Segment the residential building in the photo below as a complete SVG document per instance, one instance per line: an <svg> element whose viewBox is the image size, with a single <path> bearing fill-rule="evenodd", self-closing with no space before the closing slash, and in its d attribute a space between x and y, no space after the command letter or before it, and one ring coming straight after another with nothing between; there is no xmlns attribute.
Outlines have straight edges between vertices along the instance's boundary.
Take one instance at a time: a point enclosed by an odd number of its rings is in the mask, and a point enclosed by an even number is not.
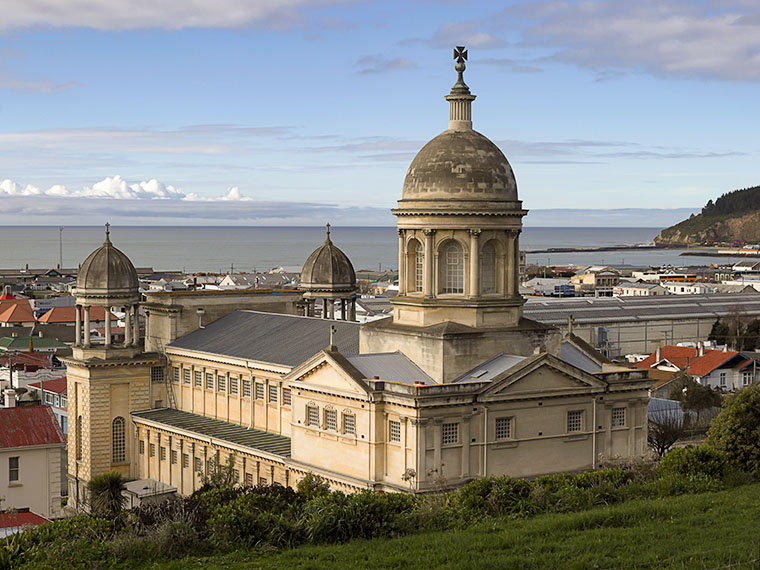
<svg viewBox="0 0 760 570"><path fill-rule="evenodd" d="M662 285L658 283L646 282L627 282L625 283L621 283L613 288L613 294L617 296L661 296L668 293L667 289Z"/></svg>
<svg viewBox="0 0 760 570"><path fill-rule="evenodd" d="M662 281L661 286L665 288L668 294L685 295L697 295L715 293L716 291L715 287L709 284L696 282L682 282Z"/></svg>
<svg viewBox="0 0 760 570"><path fill-rule="evenodd" d="M64 435L68 435L68 413L67 380L64 376L52 379L33 382L28 385L30 389L34 390L39 396L40 404L50 407L60 425Z"/></svg>

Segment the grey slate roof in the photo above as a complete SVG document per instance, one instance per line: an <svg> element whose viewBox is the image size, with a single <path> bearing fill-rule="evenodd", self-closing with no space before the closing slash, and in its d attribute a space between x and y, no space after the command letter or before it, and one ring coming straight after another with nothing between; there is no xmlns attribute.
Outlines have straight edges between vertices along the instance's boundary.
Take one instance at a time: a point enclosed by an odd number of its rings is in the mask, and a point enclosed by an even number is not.
<svg viewBox="0 0 760 570"><path fill-rule="evenodd" d="M359 323L317 318L243 310L238 310L204 327L174 341L167 346L293 367L300 364L328 346L330 326L336 326L335 341L339 351L345 355L359 354Z"/></svg>
<svg viewBox="0 0 760 570"><path fill-rule="evenodd" d="M291 438L255 429L251 429L235 424L179 410L166 408L143 411L132 412L132 416L166 425L169 428L176 428L195 433L203 437L208 437L221 441L248 447L284 457L290 457L291 451Z"/></svg>
<svg viewBox="0 0 760 570"><path fill-rule="evenodd" d="M368 379L373 379L376 375L381 380L414 385L415 382L423 382L427 385L437 383L407 357L399 351L387 353L375 353L345 356L347 360Z"/></svg>
<svg viewBox="0 0 760 570"><path fill-rule="evenodd" d="M503 372L513 367L527 358L525 357L502 353L480 364L468 372L453 381L456 382L467 382L471 381L482 382L488 382Z"/></svg>

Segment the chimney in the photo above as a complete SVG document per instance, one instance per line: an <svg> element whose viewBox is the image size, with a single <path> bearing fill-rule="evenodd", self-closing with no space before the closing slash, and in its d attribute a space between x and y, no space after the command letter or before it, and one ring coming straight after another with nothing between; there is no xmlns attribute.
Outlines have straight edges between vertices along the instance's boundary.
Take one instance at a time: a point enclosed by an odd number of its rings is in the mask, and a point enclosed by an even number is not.
<svg viewBox="0 0 760 570"><path fill-rule="evenodd" d="M5 408L11 408L16 407L16 394L15 390L11 389L7 389L3 391L4 396Z"/></svg>
<svg viewBox="0 0 760 570"><path fill-rule="evenodd" d="M660 346L658 346L656 350L655 357L655 362L659 362L662 358L662 351Z"/></svg>
<svg viewBox="0 0 760 570"><path fill-rule="evenodd" d="M704 356L704 343L701 341L699 341L697 347L697 355L700 357Z"/></svg>
<svg viewBox="0 0 760 570"><path fill-rule="evenodd" d="M572 315L568 315L567 319L568 325L568 336L573 334L573 326L574 320Z"/></svg>

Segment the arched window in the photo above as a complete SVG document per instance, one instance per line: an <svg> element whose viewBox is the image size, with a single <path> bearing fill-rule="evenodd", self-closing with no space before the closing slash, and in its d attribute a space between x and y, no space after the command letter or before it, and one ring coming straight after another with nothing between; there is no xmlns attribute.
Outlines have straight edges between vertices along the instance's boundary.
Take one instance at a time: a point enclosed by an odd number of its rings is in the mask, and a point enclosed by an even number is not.
<svg viewBox="0 0 760 570"><path fill-rule="evenodd" d="M115 418L112 423L112 463L122 463L126 461L126 448L125 444L126 428L125 419L120 416Z"/></svg>
<svg viewBox="0 0 760 570"><path fill-rule="evenodd" d="M82 457L82 430L83 420L81 415L78 415L76 419L76 459L81 461Z"/></svg>
<svg viewBox="0 0 760 570"><path fill-rule="evenodd" d="M450 241L442 248L441 253L440 262L442 267L441 278L442 276L441 293L458 293L460 294L464 292L464 259L463 250L460 244L455 241Z"/></svg>
<svg viewBox="0 0 760 570"><path fill-rule="evenodd" d="M493 241L488 241L483 247L481 252L482 254L481 273L482 275L481 282L482 293L494 293L497 291L496 270L497 263L496 252L496 248Z"/></svg>
<svg viewBox="0 0 760 570"><path fill-rule="evenodd" d="M416 292L423 292L424 250L421 243L415 239L411 239L408 245L409 259L409 274L411 277L411 291Z"/></svg>

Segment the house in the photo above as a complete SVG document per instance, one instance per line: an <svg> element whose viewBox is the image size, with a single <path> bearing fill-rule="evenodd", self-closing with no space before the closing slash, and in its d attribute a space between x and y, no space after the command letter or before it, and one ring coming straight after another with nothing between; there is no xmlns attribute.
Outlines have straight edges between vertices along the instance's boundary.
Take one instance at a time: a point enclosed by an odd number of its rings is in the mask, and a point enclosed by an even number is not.
<svg viewBox="0 0 760 570"><path fill-rule="evenodd" d="M667 291L665 287L658 283L644 282L636 282L632 283L622 283L616 286L613 291L614 295L619 296L661 296L667 294Z"/></svg>
<svg viewBox="0 0 760 570"><path fill-rule="evenodd" d="M39 394L39 400L41 404L50 407L60 425L64 435L68 434L68 410L67 383L66 376L62 377L30 383L28 386Z"/></svg>
<svg viewBox="0 0 760 570"><path fill-rule="evenodd" d="M0 512L0 539L25 530L31 528L50 522L49 520L34 513L28 510L14 510L9 512Z"/></svg>
<svg viewBox="0 0 760 570"><path fill-rule="evenodd" d="M668 294L689 295L698 294L696 295L715 293L716 291L712 285L696 282L684 282L662 281L661 286L665 288Z"/></svg>
<svg viewBox="0 0 760 570"><path fill-rule="evenodd" d="M30 304L27 299L9 299L0 301L0 327L8 327L15 326L32 325L36 320Z"/></svg>
<svg viewBox="0 0 760 570"><path fill-rule="evenodd" d="M38 334L31 336L16 336L15 334L0 337L0 351L29 351L30 348L37 352L43 352L54 353L59 350L67 348L65 344L54 338L45 337L41 330Z"/></svg>
<svg viewBox="0 0 760 570"><path fill-rule="evenodd" d="M617 270L606 267L590 267L584 271L571 277L571 283L575 284L577 292L582 295L609 296L613 295L613 289L620 281L620 274Z"/></svg>
<svg viewBox="0 0 760 570"><path fill-rule="evenodd" d="M752 260L742 260L732 266L732 270L736 272L747 273L756 273L760 272L760 261Z"/></svg>
<svg viewBox="0 0 760 570"><path fill-rule="evenodd" d="M56 306L49 309L38 318L38 322L44 324L67 324L73 326L76 321L76 308L73 306ZM90 323L105 322L105 309L102 307L93 307L90 312ZM113 321L117 321L117 317L112 313L111 317Z"/></svg>
<svg viewBox="0 0 760 570"><path fill-rule="evenodd" d="M522 283L528 289L532 295L541 296L575 296L575 286L571 284L569 279L557 278L548 278L536 277Z"/></svg>
<svg viewBox="0 0 760 570"><path fill-rule="evenodd" d="M61 494L62 458L66 445L66 439L50 407L40 405L17 407L13 406L13 398L6 397L6 402L10 402L13 407L0 408L0 496L4 497L3 507L19 510L28 510L48 518L61 516Z"/></svg>
<svg viewBox="0 0 760 570"><path fill-rule="evenodd" d="M26 388L31 382L52 380L63 376L63 366L54 354L45 352L0 352L0 385L1 389L11 388L15 389Z"/></svg>

